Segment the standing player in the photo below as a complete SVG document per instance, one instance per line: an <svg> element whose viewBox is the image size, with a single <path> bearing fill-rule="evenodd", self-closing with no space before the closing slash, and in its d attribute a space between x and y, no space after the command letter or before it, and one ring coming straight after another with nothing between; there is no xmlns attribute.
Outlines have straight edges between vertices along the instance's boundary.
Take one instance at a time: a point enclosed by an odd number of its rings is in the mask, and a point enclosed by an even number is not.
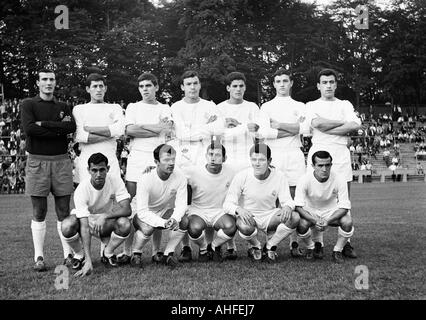
<svg viewBox="0 0 426 320"><path fill-rule="evenodd" d="M56 213L58 218L57 229L61 239L66 265L71 264L72 252L68 245L64 240L60 231L62 222L69 214L70 210L69 206L70 196L73 191L72 163L67 153L68 149L67 135L76 131L76 125L72 118L71 109L64 103L57 101L53 95L56 84L55 73L44 68L38 72L37 86L39 87L39 95L33 98L26 99L22 102L21 120L24 131L27 137L26 142L26 148L28 155L26 166L26 193L31 196L33 211L33 218L31 222L31 226L34 249L35 271L46 271L47 267L44 261L44 242L46 231L47 197L51 191L54 196Z"/></svg>
<svg viewBox="0 0 426 320"><path fill-rule="evenodd" d="M114 175L109 174L108 158L101 153L95 153L90 156L87 162L88 166L86 169L91 177L81 181L74 193L75 208L70 216L65 219L62 225L62 232L66 240L73 249L75 253L72 268L79 271L75 275L80 276L89 275L93 269L91 254L91 239L92 235L101 239L105 246L102 255L101 260L105 265L114 267L118 266L116 257L113 252L129 235L131 226L128 217L131 213L130 202L130 197L121 178ZM117 204L116 209L113 208L114 200ZM81 246L80 237L81 236L83 247Z"/></svg>
<svg viewBox="0 0 426 320"><path fill-rule="evenodd" d="M169 145L161 144L153 152L156 169L142 175L137 184L136 202L137 206L137 213L133 220L134 225L136 230L131 261L132 265L142 267L142 250L144 246L149 240L155 229L162 229L167 228L170 230L169 239L162 258L163 262L172 268L176 267L178 262L174 254L175 249L182 239L186 232L187 224L187 219L183 219L187 208L187 181L184 175L180 171L174 170L175 165L176 151Z"/></svg>
<svg viewBox="0 0 426 320"><path fill-rule="evenodd" d="M273 85L276 91L276 95L274 99L263 104L261 110L269 117L271 129L265 142L270 146L271 150L274 155L272 165L283 172L289 184L292 198L294 198L296 185L298 180L305 172L306 167L304 154L301 149L302 146L300 136L303 131L303 127L305 116L305 107L304 103L296 101L290 97L290 93L293 83L292 75L286 69L278 69L273 76ZM296 257L300 256L300 252L296 238L296 233L293 233L290 237L291 256Z"/></svg>
<svg viewBox="0 0 426 320"><path fill-rule="evenodd" d="M299 181L297 185L295 200L296 208L300 215L300 222L297 228L298 235L305 241L307 250L306 258L310 260L314 258L322 258L323 255L321 242L312 242L310 226L322 233L327 226L333 226L338 227L338 237L337 242L333 250L332 257L335 262L342 263L343 261L342 251L347 241L353 234L354 229L350 213L351 205L348 195L347 183L344 178L331 171L332 165L332 157L327 151L316 151L312 156L313 170L315 171L306 173Z"/></svg>
<svg viewBox="0 0 426 320"><path fill-rule="evenodd" d="M249 242L250 247L247 254L255 261L262 260L261 244L257 237L258 230L265 232L268 239L263 249L264 259L268 262L276 262L277 255L276 250L278 244L296 230L299 220L299 216L297 212L293 211L295 206L290 194L288 184L284 175L281 171L270 168L271 160L271 150L266 144L255 144L250 150L250 157L252 168L244 170L236 174L232 182L224 203L224 209L226 213L233 214L237 217L237 228L241 237ZM278 198L282 208L276 208L276 202ZM241 207L239 204L241 199Z"/></svg>
<svg viewBox="0 0 426 320"><path fill-rule="evenodd" d="M259 108L255 103L244 100L244 94L246 90L246 79L243 73L237 72L230 72L226 78L226 88L229 93L229 99L219 104L218 108L225 121L225 127L222 142L227 150L228 163L239 170L243 170L250 167L249 151L254 142L255 135L261 126L261 118ZM235 240L233 239L227 243L228 249L224 256L229 259L236 259L236 249Z"/></svg>
<svg viewBox="0 0 426 320"><path fill-rule="evenodd" d="M203 157L205 148L211 141L212 135L220 135L223 133L224 123L216 106L213 102L202 99L199 95L201 88L201 83L197 72L193 71L185 71L181 77L181 89L184 93L183 99L173 104L171 108L176 131L176 140L170 142L177 150L176 164L181 168L196 165L202 166L204 162ZM184 237L183 246L179 260L183 262L192 260L192 255L188 237Z"/></svg>
<svg viewBox="0 0 426 320"><path fill-rule="evenodd" d="M170 135L173 125L171 112L169 106L158 102L156 98L156 94L159 89L158 80L152 73L143 73L138 79L138 85L139 91L143 100L136 103L130 103L126 110L125 122L126 128L126 134L132 138L129 146L130 152L128 159L126 174L126 187L130 194L132 200L136 194L137 182L146 167L154 165L154 161L152 155L152 151L159 145L167 142L165 137ZM131 248L133 240L133 231L126 241L123 254L118 257L120 263L125 264L130 262ZM157 256L159 243L155 243L153 250L153 257ZM132 204L132 217L136 212L136 207ZM161 238L158 240L152 242L160 242Z"/></svg>
<svg viewBox="0 0 426 320"><path fill-rule="evenodd" d="M91 102L81 105L76 105L73 110L73 114L76 122L77 127L75 141L79 143L81 151L79 162L81 166L78 170L80 182L89 177L89 173L84 167L89 157L94 153L101 152L107 157L110 164L110 174L121 177L119 163L116 155L117 147L116 139L124 134L124 117L122 107L118 104L110 104L104 102L104 97L107 90L106 80L101 74L91 73L86 80L86 90L90 95Z"/></svg>
<svg viewBox="0 0 426 320"><path fill-rule="evenodd" d="M341 100L335 97L335 93L337 86L337 73L331 69L324 69L319 72L317 79L318 80L317 87L321 94L319 99L307 103L307 116L308 122L313 129L312 136L312 146L309 151L308 156L308 168L312 166L311 157L316 151L323 150L329 152L333 159L333 165L331 170L346 180L349 194L350 196L350 183L353 177L352 172L350 153L347 147L347 136L350 132L358 130L361 126L361 121L356 115L352 104L346 100ZM356 253L348 240L343 250L343 255L352 258L356 258ZM322 234L314 236L316 242L323 243Z"/></svg>
<svg viewBox="0 0 426 320"><path fill-rule="evenodd" d="M228 166L223 164L226 160L226 151L223 145L211 143L207 148L206 155L207 164L202 167L192 167L185 169L192 201L188 209L188 232L189 236L199 247L199 261L207 262L211 257L215 261L222 262L221 245L233 239L236 231L235 219L233 215L226 214L223 209L223 203L228 189L236 172ZM212 227L218 232L210 245L207 243L204 230L208 227Z"/></svg>

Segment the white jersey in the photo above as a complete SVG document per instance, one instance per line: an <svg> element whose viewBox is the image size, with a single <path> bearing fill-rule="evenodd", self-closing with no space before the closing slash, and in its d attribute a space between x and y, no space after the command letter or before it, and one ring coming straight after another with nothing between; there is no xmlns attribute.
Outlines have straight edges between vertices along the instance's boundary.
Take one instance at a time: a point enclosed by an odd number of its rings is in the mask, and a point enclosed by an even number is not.
<svg viewBox="0 0 426 320"><path fill-rule="evenodd" d="M307 103L306 107L308 124L311 124L312 120L318 117L322 117L328 119L349 122L355 122L361 126L361 121L356 115L352 104L348 101L335 98L333 101L330 101L319 99ZM345 136L334 135L321 132L318 129L312 128L312 141L313 145L317 144L324 145L347 145L347 137Z"/></svg>
<svg viewBox="0 0 426 320"><path fill-rule="evenodd" d="M329 178L327 181L322 183L317 180L312 172L307 172L299 181L296 188L295 201L296 206L305 207L320 211L325 211L336 208L351 209L351 203L348 196L347 184L345 180L333 172L332 171Z"/></svg>
<svg viewBox="0 0 426 320"><path fill-rule="evenodd" d="M140 220L154 227L164 227L167 220L164 219L160 216L169 209L174 209L172 216L179 224L186 211L187 207L187 180L182 172L175 169L166 181L160 180L156 168L150 172L142 175L141 179L137 182L137 192L136 196L137 210L137 215Z"/></svg>
<svg viewBox="0 0 426 320"><path fill-rule="evenodd" d="M135 103L130 103L126 109L125 122L125 126L133 124L139 125L156 124L165 119L172 120L172 114L169 106L165 104L148 104L141 101ZM129 147L130 151L134 150L151 152L159 145L165 143L165 136L161 136L142 138L133 138L130 143Z"/></svg>
<svg viewBox="0 0 426 320"><path fill-rule="evenodd" d="M226 149L228 157L232 159L231 161L241 158L247 158L248 163L250 149L254 143L254 135L248 131L247 124L250 123L257 123L261 128L265 126L258 107L255 103L243 100L242 104L230 104L227 100L222 102L217 106L224 119L229 118L233 118L240 122L241 124L233 128L225 128L222 140L222 143Z"/></svg>
<svg viewBox="0 0 426 320"><path fill-rule="evenodd" d="M200 167L196 166L185 169L184 172L188 180L188 184L191 186L192 192L192 201L189 209L199 212L212 211L223 211L223 205L225 197L233 178L236 173L234 169L224 164L220 173L216 174L211 173L204 167L206 166Z"/></svg>
<svg viewBox="0 0 426 320"><path fill-rule="evenodd" d="M124 134L124 119L123 110L121 106L117 104L101 103L97 104L91 103L87 103L82 105L76 105L73 109L73 114L77 127L76 132L75 141L79 143L82 158L86 155L90 155L94 153L100 152L109 158L112 154L115 158L117 144L116 139ZM100 127L107 126L111 133L111 138L102 142L92 143L88 143L89 133L84 130L84 126L93 126Z"/></svg>
<svg viewBox="0 0 426 320"><path fill-rule="evenodd" d="M272 119L282 123L300 123L300 128L299 133L293 136L285 137L277 139L278 130L270 128L271 133L267 137L267 141L265 141L270 147L273 150L279 151L291 149L298 149L302 146L300 138L300 135L303 131L303 122L301 122L305 117L305 107L304 103L296 101L290 97L275 97L275 98L265 103L261 106L261 110L268 116L268 119Z"/></svg>
<svg viewBox="0 0 426 320"><path fill-rule="evenodd" d="M281 171L273 169L267 179L263 180L259 180L254 176L253 168L248 168L236 174L231 184L223 206L226 213L233 214L233 216L240 202L242 207L255 215L263 216L265 212L273 212L276 208L276 200L279 199L281 206L288 206L294 210L295 206L290 194L289 186L285 177Z"/></svg>
<svg viewBox="0 0 426 320"><path fill-rule="evenodd" d="M104 186L101 190L95 189L91 183L90 179L86 179L79 184L74 193L75 210L74 208L71 213L76 215L78 218L89 217L90 214L94 214L107 213L111 211L115 200L117 203L126 199L130 199L130 196L126 189L123 181L115 176L107 174Z"/></svg>

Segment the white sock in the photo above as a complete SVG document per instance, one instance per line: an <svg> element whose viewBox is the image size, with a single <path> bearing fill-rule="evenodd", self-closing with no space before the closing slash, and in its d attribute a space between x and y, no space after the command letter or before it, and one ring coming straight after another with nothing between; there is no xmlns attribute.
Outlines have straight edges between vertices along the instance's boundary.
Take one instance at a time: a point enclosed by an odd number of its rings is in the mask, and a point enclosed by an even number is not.
<svg viewBox="0 0 426 320"><path fill-rule="evenodd" d="M100 241L101 239L100 252L100 253L101 258L107 245L110 239L110 237L105 237L107 238L101 238Z"/></svg>
<svg viewBox="0 0 426 320"><path fill-rule="evenodd" d="M239 233L240 237L247 241L250 246L252 247L256 247L259 249L261 248L261 244L257 237L256 237L258 232L256 227L254 232L251 235L247 236L243 234L239 231Z"/></svg>
<svg viewBox="0 0 426 320"><path fill-rule="evenodd" d="M274 234L271 238L271 239L267 241L266 247L268 250L272 248L270 247L276 246L283 240L289 236L290 236L290 234L294 233L295 229L291 229L284 224L285 223L280 223L277 228Z"/></svg>
<svg viewBox="0 0 426 320"><path fill-rule="evenodd" d="M198 238L192 238L188 233L189 238L196 244L199 246L199 250L201 251L205 251L207 248L207 244L208 246L205 236L205 234L204 229L201 234Z"/></svg>
<svg viewBox="0 0 426 320"><path fill-rule="evenodd" d="M141 230L136 230L135 234L134 235L134 240L132 252L133 254L136 253L140 254L141 253L143 248L149 241L151 237L152 236L147 236L140 231Z"/></svg>
<svg viewBox="0 0 426 320"><path fill-rule="evenodd" d="M124 242L123 249L123 254L129 256L131 256L132 251L132 247L134 238L134 227L132 223L131 224L131 228L130 232L128 236Z"/></svg>
<svg viewBox="0 0 426 320"><path fill-rule="evenodd" d="M214 251L216 247L219 247L226 242L231 240L232 238L224 233L223 229L220 229L216 234L216 236L213 241L212 244L212 248Z"/></svg>
<svg viewBox="0 0 426 320"><path fill-rule="evenodd" d="M46 223L45 221L39 222L32 220L31 221L31 226L32 234L34 249L34 261L37 261L37 258L40 256L44 258L43 247L44 249L44 243L46 232Z"/></svg>
<svg viewBox="0 0 426 320"><path fill-rule="evenodd" d="M312 241L315 243L318 242L320 242L322 246L324 246L323 235L323 231L319 231L315 228L311 228Z"/></svg>
<svg viewBox="0 0 426 320"><path fill-rule="evenodd" d="M300 234L298 233L297 235L302 241L305 245L307 249L314 249L314 242L312 241L311 230L312 229L308 229L308 231L304 234Z"/></svg>
<svg viewBox="0 0 426 320"><path fill-rule="evenodd" d="M338 230L338 235L336 244L333 250L333 251L337 251L341 252L342 251L344 246L347 242L348 238L349 238L353 235L354 229L354 227L352 227L351 231L347 232L345 232L339 225Z"/></svg>
<svg viewBox="0 0 426 320"><path fill-rule="evenodd" d="M154 255L161 251L160 249L161 245L162 235L162 230L160 229L155 229L152 236L152 255Z"/></svg>
<svg viewBox="0 0 426 320"><path fill-rule="evenodd" d="M237 250L235 241L235 237L232 237L227 243L227 249L230 250L228 249L233 249L235 251Z"/></svg>
<svg viewBox="0 0 426 320"><path fill-rule="evenodd" d="M164 255L168 256L167 255L172 252L175 252L175 250L177 246L182 240L187 233L186 231L178 229L179 230L174 231L170 231L169 235L169 239L165 249ZM189 242L189 238L188 236L188 240Z"/></svg>
<svg viewBox="0 0 426 320"><path fill-rule="evenodd" d="M62 223L61 221L57 221L57 231L59 235L61 242L63 250L64 259L68 257L69 254L72 254L72 250L68 243L66 242L64 237L62 233L61 227Z"/></svg>
<svg viewBox="0 0 426 320"><path fill-rule="evenodd" d="M104 254L106 255L104 256L109 258L109 257L113 256L114 252L114 251L119 245L123 243L128 236L123 237L118 235L113 231L111 234L110 239L110 240L105 248Z"/></svg>
<svg viewBox="0 0 426 320"><path fill-rule="evenodd" d="M74 258L78 259L82 259L80 258L84 257L84 252L80 239L79 233L76 233L75 235L69 238L64 237L64 242L65 240L70 247L71 247L75 254L74 253Z"/></svg>

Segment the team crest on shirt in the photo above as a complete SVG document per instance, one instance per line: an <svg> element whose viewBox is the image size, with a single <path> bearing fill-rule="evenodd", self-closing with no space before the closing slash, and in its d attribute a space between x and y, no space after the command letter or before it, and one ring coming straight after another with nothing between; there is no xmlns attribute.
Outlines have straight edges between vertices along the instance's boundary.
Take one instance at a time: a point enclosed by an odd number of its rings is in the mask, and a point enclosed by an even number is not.
<svg viewBox="0 0 426 320"><path fill-rule="evenodd" d="M60 119L63 119L65 114L64 111L60 111L59 116Z"/></svg>
<svg viewBox="0 0 426 320"><path fill-rule="evenodd" d="M276 190L272 191L272 196L275 197L277 196L277 192L275 191Z"/></svg>
<svg viewBox="0 0 426 320"><path fill-rule="evenodd" d="M227 182L225 187L228 188L229 188L231 182L229 181Z"/></svg>
<svg viewBox="0 0 426 320"><path fill-rule="evenodd" d="M175 196L177 194L177 190L175 189L171 189L170 191L170 195L173 196Z"/></svg>
<svg viewBox="0 0 426 320"><path fill-rule="evenodd" d="M186 153L189 152L189 149L186 147L182 148L181 151L182 153Z"/></svg>

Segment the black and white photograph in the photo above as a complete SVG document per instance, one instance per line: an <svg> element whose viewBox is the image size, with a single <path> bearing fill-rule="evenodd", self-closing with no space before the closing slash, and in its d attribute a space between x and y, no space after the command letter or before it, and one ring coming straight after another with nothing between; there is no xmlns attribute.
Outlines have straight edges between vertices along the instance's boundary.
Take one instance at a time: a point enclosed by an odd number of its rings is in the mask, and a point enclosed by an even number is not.
<svg viewBox="0 0 426 320"><path fill-rule="evenodd" d="M426 0L2 0L0 12L0 300L17 301L42 300L46 301L93 300L136 301L165 319L216 318L260 318L269 307L278 312L290 301L322 301L425 300L426 176Z"/></svg>

